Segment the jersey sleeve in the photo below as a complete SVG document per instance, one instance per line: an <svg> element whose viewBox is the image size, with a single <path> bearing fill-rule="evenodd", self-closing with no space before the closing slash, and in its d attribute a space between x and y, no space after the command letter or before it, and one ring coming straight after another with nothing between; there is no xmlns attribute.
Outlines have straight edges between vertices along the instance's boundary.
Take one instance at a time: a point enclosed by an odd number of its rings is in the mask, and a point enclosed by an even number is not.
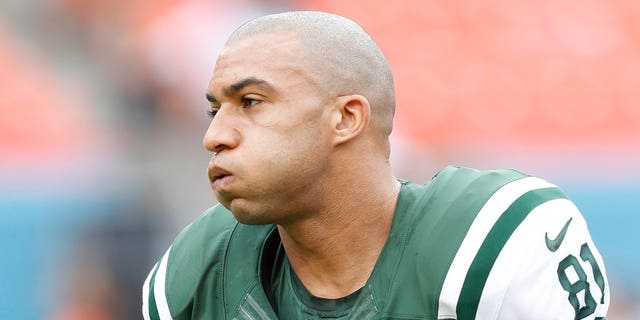
<svg viewBox="0 0 640 320"><path fill-rule="evenodd" d="M204 212L199 218L183 230L158 262L152 268L143 285L142 292L142 313L145 320L191 319L190 306L193 302L197 289L206 274L219 274L222 267L225 249L231 232L236 225L236 221L229 211L218 205ZM212 283L208 283L214 290L222 281L214 278Z"/></svg>
<svg viewBox="0 0 640 320"><path fill-rule="evenodd" d="M585 220L575 205L567 198L558 198L541 204L533 209L516 229L500 253L488 277L477 312L477 319L605 319L609 304L609 288L603 260L590 236Z"/></svg>

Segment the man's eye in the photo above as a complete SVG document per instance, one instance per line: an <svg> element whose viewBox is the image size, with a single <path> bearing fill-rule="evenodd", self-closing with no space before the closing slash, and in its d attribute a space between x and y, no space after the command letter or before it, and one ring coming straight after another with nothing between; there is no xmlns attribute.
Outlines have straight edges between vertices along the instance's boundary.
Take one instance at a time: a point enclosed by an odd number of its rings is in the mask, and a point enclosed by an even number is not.
<svg viewBox="0 0 640 320"><path fill-rule="evenodd" d="M242 98L242 103L243 107L252 107L262 102L263 101L259 100L250 98L243 97L245 98Z"/></svg>
<svg viewBox="0 0 640 320"><path fill-rule="evenodd" d="M218 109L211 109L207 111L207 115L211 118L214 118L218 111Z"/></svg>

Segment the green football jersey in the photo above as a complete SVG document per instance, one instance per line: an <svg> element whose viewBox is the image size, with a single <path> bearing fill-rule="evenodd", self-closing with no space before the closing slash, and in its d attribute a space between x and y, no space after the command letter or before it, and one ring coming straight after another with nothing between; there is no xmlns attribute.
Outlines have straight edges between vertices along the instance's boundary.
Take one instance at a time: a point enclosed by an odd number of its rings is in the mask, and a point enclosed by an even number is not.
<svg viewBox="0 0 640 320"><path fill-rule="evenodd" d="M226 208L218 205L207 211L181 233L150 273L143 286L143 314L145 319L476 319L600 319L605 318L609 303L609 289L603 262L591 239L585 222L578 210L557 187L541 179L512 170L483 171L451 166L442 170L427 184L421 185L403 181L388 239L365 286L341 300L316 298L304 288L288 261L274 225L253 226L240 224Z"/></svg>

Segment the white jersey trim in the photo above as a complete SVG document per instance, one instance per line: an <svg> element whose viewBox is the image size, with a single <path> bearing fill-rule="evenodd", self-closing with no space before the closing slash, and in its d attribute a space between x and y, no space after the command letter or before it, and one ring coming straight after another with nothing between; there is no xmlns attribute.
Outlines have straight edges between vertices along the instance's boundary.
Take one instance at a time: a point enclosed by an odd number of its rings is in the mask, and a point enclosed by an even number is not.
<svg viewBox="0 0 640 320"><path fill-rule="evenodd" d="M166 275L168 259L171 248L170 246L165 254L162 258L159 265L154 282L154 294L160 320L172 320L167 301L166 296L165 289Z"/></svg>
<svg viewBox="0 0 640 320"><path fill-rule="evenodd" d="M535 177L527 177L508 183L495 192L487 201L478 213L459 248L446 275L439 298L438 318L455 318L458 301L467 272L485 238L493 226L507 208L522 195L532 190L552 187L556 186L542 179Z"/></svg>
<svg viewBox="0 0 640 320"><path fill-rule="evenodd" d="M157 266L157 262L151 269L151 270L145 280L143 285L142 296L142 300L143 302L142 307L142 311L144 320L152 320L150 319L149 310L149 302L148 304L150 290L149 285L150 287L150 281Z"/></svg>
<svg viewBox="0 0 640 320"><path fill-rule="evenodd" d="M509 319L510 317L501 316L503 299L522 265L530 265L536 263L532 259L547 261L544 257L551 254L543 244L545 240L542 236L547 227L554 225L551 221L557 221L556 226L561 228L566 220L573 217L577 224L580 217L580 213L573 203L567 199L556 199L544 203L533 209L524 220L522 225L526 224L526 228L517 228L497 258L488 276L478 307L476 315L477 319ZM517 319L548 319L550 314L556 315L560 318L570 318L574 316L569 304L566 299L557 299L562 302L558 305L550 304L543 308L530 308L514 303L503 306L517 312ZM545 285L549 291L537 292L532 288L526 288L530 292L522 293L523 297L531 298L537 295L548 295L553 291L549 288L553 285L557 286L559 291L565 294L559 283ZM574 225L569 234L570 238L579 233L579 239L584 239L584 234ZM541 271L533 276L544 278ZM523 257L523 250L527 250L530 254ZM550 267L558 264L548 263ZM523 291L523 286L518 289ZM558 232L552 232L555 236ZM566 242L570 241L568 236ZM553 279L557 279L554 274ZM535 278L530 280L535 282Z"/></svg>

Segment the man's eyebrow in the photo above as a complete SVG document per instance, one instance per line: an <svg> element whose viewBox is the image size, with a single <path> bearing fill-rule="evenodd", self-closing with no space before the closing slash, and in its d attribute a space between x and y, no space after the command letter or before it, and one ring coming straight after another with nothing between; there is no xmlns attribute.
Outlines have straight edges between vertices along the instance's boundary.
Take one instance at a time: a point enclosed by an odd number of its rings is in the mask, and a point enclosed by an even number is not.
<svg viewBox="0 0 640 320"><path fill-rule="evenodd" d="M223 88L223 94L228 97L233 96L246 87L252 85L256 85L265 88L269 90L274 90L273 86L265 80L260 79L253 77L249 77L242 80L232 84L227 87ZM207 92L206 94L206 98L209 102L214 104L218 103L218 99L211 93Z"/></svg>
<svg viewBox="0 0 640 320"><path fill-rule="evenodd" d="M253 77L249 77L230 85L223 90L225 96L233 96L246 87L251 85L255 85L263 87L270 90L274 90L270 83L264 80Z"/></svg>

